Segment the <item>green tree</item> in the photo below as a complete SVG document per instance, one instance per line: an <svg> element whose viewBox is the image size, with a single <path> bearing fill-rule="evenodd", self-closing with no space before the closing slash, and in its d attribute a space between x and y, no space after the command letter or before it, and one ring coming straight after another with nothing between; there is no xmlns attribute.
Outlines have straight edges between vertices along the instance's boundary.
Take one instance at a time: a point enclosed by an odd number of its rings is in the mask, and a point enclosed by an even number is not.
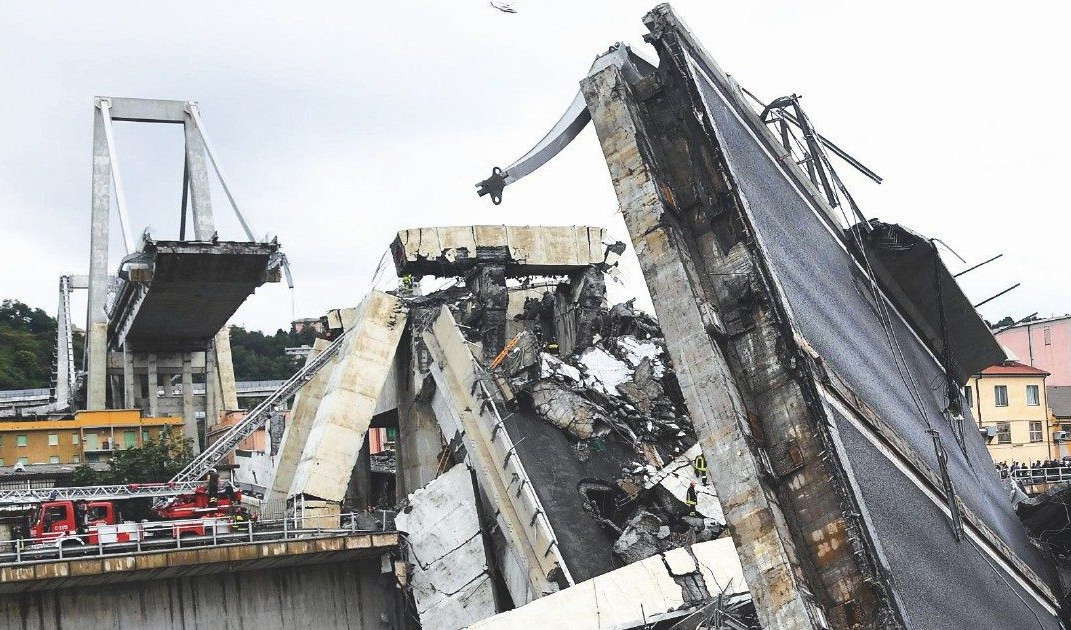
<svg viewBox="0 0 1071 630"><path fill-rule="evenodd" d="M280 380L288 378L297 370L298 363L284 352L286 347L311 346L316 338L313 330L307 327L300 333L286 332L280 329L272 336L256 331L246 331L243 327L233 326L231 332L232 358L236 380Z"/></svg>
<svg viewBox="0 0 1071 630"><path fill-rule="evenodd" d="M106 470L98 471L86 465L81 466L74 471L73 483L78 486L141 483L159 483L168 481L185 467L193 458L191 440L183 438L180 434L167 431L159 436L146 442L140 447L134 447L116 451Z"/></svg>
<svg viewBox="0 0 1071 630"><path fill-rule="evenodd" d="M50 387L54 362L57 326L56 320L39 308L33 308L17 300L6 299L0 302L0 389L25 389ZM76 364L80 364L83 342L81 335L75 335L74 339Z"/></svg>

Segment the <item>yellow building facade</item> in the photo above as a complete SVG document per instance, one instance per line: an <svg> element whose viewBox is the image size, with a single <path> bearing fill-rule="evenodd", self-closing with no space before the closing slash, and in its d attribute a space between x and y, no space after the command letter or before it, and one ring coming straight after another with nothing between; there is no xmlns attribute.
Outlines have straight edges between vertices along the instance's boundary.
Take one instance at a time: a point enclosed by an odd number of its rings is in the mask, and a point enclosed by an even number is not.
<svg viewBox="0 0 1071 630"><path fill-rule="evenodd" d="M1059 458L1053 439L1053 431L1046 397L1045 378L1049 375L1045 371L1013 361L1008 361L1002 364L989 367L970 378L964 389L964 395L980 428L992 434L987 438L987 446L995 463L1005 462L1010 466L1013 462L1028 463Z"/></svg>
<svg viewBox="0 0 1071 630"><path fill-rule="evenodd" d="M0 422L0 466L48 464L78 465L85 462L107 462L115 451L140 446L169 429L182 433L183 419L177 417L143 418L139 410L102 410L77 412L72 419L11 422Z"/></svg>

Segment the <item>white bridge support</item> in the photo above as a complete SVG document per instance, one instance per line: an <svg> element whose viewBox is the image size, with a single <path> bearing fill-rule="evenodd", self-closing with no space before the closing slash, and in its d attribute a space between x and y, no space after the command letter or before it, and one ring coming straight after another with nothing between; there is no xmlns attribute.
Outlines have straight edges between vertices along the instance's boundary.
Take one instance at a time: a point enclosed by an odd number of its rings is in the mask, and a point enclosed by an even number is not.
<svg viewBox="0 0 1071 630"><path fill-rule="evenodd" d="M265 499L269 504L282 502L286 500L311 427L331 376L338 361L337 354L298 391L277 452L276 461L272 476ZM317 339L307 357L306 365L314 360L330 344L327 340Z"/></svg>
<svg viewBox="0 0 1071 630"><path fill-rule="evenodd" d="M390 374L394 359L407 319L407 309L397 297L374 290L359 305L355 314L353 327L339 353L338 362L331 374L322 401L318 407L294 475L289 494L290 498L301 497L319 499L338 505L343 499L369 426L378 406L380 395Z"/></svg>
<svg viewBox="0 0 1071 630"><path fill-rule="evenodd" d="M211 239L215 231L210 199L207 165L203 138L190 113L187 102L107 97L96 97L94 108L94 123L90 259L86 351L88 355L87 392L87 410L106 409L108 334L108 316L105 309L109 287L113 278L109 264L109 230L113 194L117 200L128 255L135 241L122 203L123 195L114 145L112 121L127 121L184 125L186 132L186 182L189 188L194 225L194 237L201 241ZM184 198L183 215L186 209Z"/></svg>

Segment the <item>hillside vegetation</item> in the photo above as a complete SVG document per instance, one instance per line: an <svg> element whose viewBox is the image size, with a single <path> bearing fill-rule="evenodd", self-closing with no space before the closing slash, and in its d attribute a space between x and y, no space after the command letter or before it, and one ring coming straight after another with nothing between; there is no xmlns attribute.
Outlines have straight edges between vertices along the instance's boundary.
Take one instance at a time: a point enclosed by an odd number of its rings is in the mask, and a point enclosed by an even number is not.
<svg viewBox="0 0 1071 630"><path fill-rule="evenodd" d="M0 389L22 389L45 388L50 386L56 345L57 321L40 308L33 308L17 300L4 299L0 304ZM76 335L74 340L76 365L81 365L82 340L80 335Z"/></svg>
<svg viewBox="0 0 1071 630"><path fill-rule="evenodd" d="M46 388L51 386L57 329L57 320L42 309L32 307L18 300L6 299L0 302L0 390ZM285 354L285 348L312 344L316 337L310 328L296 335L281 329L270 335L236 326L232 328L231 341L236 380L279 380L289 378L297 368L297 363ZM76 334L74 340L76 365L80 368L82 364L83 342L81 334Z"/></svg>

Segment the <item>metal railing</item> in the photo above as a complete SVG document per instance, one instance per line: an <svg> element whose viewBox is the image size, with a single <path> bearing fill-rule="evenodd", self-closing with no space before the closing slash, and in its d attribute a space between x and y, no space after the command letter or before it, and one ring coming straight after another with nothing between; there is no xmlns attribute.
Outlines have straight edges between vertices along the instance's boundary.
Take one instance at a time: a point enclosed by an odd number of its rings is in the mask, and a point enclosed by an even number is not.
<svg viewBox="0 0 1071 630"><path fill-rule="evenodd" d="M1022 468L1012 471L1009 469L1000 469L1001 478L1011 477L1022 483L1051 483L1067 481L1071 481L1071 467L1061 467Z"/></svg>
<svg viewBox="0 0 1071 630"><path fill-rule="evenodd" d="M350 512L335 516L296 514L276 519L235 522L228 517L133 523L124 524L133 527L105 526L89 533L68 535L48 540L28 538L0 541L0 565L23 564L79 558L147 553L183 549L287 540L334 537L363 533L392 532L393 524L387 513ZM130 540L104 542L112 535L126 535Z"/></svg>

